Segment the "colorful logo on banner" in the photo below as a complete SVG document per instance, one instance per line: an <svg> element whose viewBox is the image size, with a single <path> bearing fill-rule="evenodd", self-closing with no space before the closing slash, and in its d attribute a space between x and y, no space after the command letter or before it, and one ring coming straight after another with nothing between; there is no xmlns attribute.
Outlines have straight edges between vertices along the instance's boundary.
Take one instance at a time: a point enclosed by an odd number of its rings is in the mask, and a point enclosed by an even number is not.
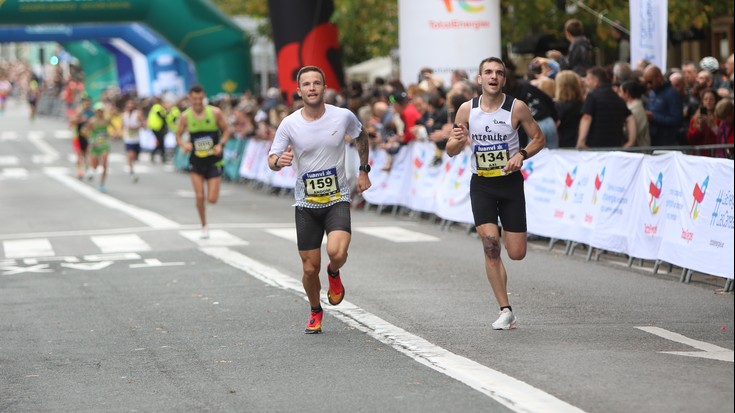
<svg viewBox="0 0 735 413"><path fill-rule="evenodd" d="M526 163L520 171L523 177L524 181L533 173L533 163L532 161L527 164Z"/></svg>
<svg viewBox="0 0 735 413"><path fill-rule="evenodd" d="M597 194L600 189L602 184L604 181L606 167L603 167L602 171L598 174L595 177L594 187L593 194L593 204L596 204L597 200Z"/></svg>
<svg viewBox="0 0 735 413"><path fill-rule="evenodd" d="M690 216L692 220L696 220L699 215L699 207L704 199L706 192L709 180L709 176L707 176L701 186L696 182L693 191L693 201L692 206L690 210Z"/></svg>
<svg viewBox="0 0 735 413"><path fill-rule="evenodd" d="M451 13L453 10L452 3L455 2L465 11L472 13L482 12L485 8L484 4L482 4L485 0L443 0L447 11Z"/></svg>
<svg viewBox="0 0 735 413"><path fill-rule="evenodd" d="M659 201L662 191L662 186L663 174L660 172L655 183L652 180L649 184L649 193L651 197L648 204L650 210L653 215L657 214L660 208Z"/></svg>
<svg viewBox="0 0 735 413"><path fill-rule="evenodd" d="M576 176L577 171L577 167L575 166L571 173L567 172L565 180L565 187L563 193L563 200L565 201L568 199L569 195L569 191L574 183Z"/></svg>
<svg viewBox="0 0 735 413"><path fill-rule="evenodd" d="M462 178L464 173L467 168L467 162L469 158L470 157L463 156L462 158L462 162L458 168L457 171L457 180L456 180L454 185L455 189L461 188L460 187L462 182Z"/></svg>

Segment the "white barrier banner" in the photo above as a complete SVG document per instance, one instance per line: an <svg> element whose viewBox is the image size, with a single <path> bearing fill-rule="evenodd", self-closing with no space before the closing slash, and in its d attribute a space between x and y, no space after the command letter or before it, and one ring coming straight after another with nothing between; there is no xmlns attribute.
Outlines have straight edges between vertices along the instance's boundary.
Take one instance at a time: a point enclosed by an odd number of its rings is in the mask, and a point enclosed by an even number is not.
<svg viewBox="0 0 735 413"><path fill-rule="evenodd" d="M672 170L674 164L675 152L657 156L646 156L640 166L640 170L635 179L631 182L633 193L631 201L633 208L630 214L625 214L626 220L621 225L620 231L628 231L628 250L622 251L637 258L648 259L656 259L661 243L667 208L678 189L678 183L676 175Z"/></svg>
<svg viewBox="0 0 735 413"><path fill-rule="evenodd" d="M525 162L522 171L526 196L528 232L546 237L579 242L609 251L627 254L634 258L657 259L696 271L733 279L734 268L735 169L732 161L671 153L655 156L615 152L544 150ZM370 155L372 187L363 194L367 202L377 205L394 205L407 206L415 210L432 213L445 220L473 224L469 192L471 150L467 148L451 159L445 153L441 167L430 166L434 155L432 143L413 142L394 155L390 172L382 170L389 157L382 149L372 150ZM273 179L274 174L267 168L266 159L269 143L260 142L246 147L240 175L247 176L254 175L261 179Z"/></svg>
<svg viewBox="0 0 735 413"><path fill-rule="evenodd" d="M435 144L428 142L417 142L411 146L411 156L412 170L409 189L409 195L406 201L406 206L413 210L421 212L433 213L436 209L436 187L439 181L441 173L441 165L433 165L433 161L435 156Z"/></svg>
<svg viewBox="0 0 735 413"><path fill-rule="evenodd" d="M245 149L241 162L239 174L243 178L252 180L256 178L256 173L257 169L255 166L260 154L263 152L263 147L267 145L264 141L251 139Z"/></svg>
<svg viewBox="0 0 735 413"><path fill-rule="evenodd" d="M629 236L632 230L631 219L643 212L641 206L633 204L638 186L635 183L644 158L644 154L639 154L619 152L606 152L600 158L603 162L602 170L595 176L592 190L593 212L592 231L590 245L606 250L632 254L636 253L634 245L629 244Z"/></svg>
<svg viewBox="0 0 735 413"><path fill-rule="evenodd" d="M437 206L436 215L443 219L451 221L470 224L474 224L469 193L470 188L471 166L470 162L471 151L468 147L451 159L445 154L443 159L442 170L443 174L440 178L437 185L436 206Z"/></svg>
<svg viewBox="0 0 735 413"><path fill-rule="evenodd" d="M704 163L701 157L678 155L672 172L676 174L679 185L675 200L668 205L663 238L659 252L659 258L667 262L706 273L733 279L734 268L733 249L734 195L733 191L734 173L732 160L714 159Z"/></svg>
<svg viewBox="0 0 735 413"><path fill-rule="evenodd" d="M542 236L554 238L558 238L558 234L563 233L567 224L563 220L565 211L559 207L567 190L567 185L563 183L567 173L550 150L544 149L532 158L525 160L521 172L524 176L524 188L526 196L526 203L528 232Z"/></svg>
<svg viewBox="0 0 735 413"><path fill-rule="evenodd" d="M384 181L378 186L374 184L371 188L363 193L363 196L368 203L379 205L394 205L405 206L405 202L407 197L407 178L410 177L411 170L411 166L409 161L411 152L410 146L402 146L397 154L392 156L393 158L391 167Z"/></svg>

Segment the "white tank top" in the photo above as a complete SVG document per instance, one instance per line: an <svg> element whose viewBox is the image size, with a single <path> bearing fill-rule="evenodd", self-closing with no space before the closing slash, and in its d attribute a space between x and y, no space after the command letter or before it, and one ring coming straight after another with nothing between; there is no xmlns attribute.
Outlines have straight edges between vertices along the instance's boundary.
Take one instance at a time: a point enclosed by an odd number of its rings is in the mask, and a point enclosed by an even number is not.
<svg viewBox="0 0 735 413"><path fill-rule="evenodd" d="M469 120L469 130L473 155L472 160L472 173L485 177L493 177L506 175L502 170L510 158L519 152L519 143L518 130L512 126L512 112L516 99L505 94L503 104L495 112L486 112L482 110L479 97L472 99Z"/></svg>
<svg viewBox="0 0 735 413"><path fill-rule="evenodd" d="M132 111L130 112L123 112L123 139L124 143L132 144L140 142L139 134L141 126L138 116L136 116L136 111Z"/></svg>

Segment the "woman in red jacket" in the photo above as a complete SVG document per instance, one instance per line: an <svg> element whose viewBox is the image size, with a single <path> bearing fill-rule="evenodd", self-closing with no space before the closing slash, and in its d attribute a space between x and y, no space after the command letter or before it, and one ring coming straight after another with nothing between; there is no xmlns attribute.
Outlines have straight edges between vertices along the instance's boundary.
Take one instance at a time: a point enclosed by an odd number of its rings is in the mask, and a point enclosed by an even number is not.
<svg viewBox="0 0 735 413"><path fill-rule="evenodd" d="M692 145L704 145L717 143L717 128L719 122L715 116L714 110L717 100L717 95L712 89L706 89L700 95L700 104L699 109L691 118L686 140ZM698 151L699 155L714 157L715 155L714 150L708 149Z"/></svg>

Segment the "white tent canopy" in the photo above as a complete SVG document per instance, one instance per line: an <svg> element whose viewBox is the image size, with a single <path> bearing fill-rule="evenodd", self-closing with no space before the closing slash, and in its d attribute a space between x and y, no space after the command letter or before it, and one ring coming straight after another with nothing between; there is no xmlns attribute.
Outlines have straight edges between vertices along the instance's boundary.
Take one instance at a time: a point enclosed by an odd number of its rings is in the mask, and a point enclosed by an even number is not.
<svg viewBox="0 0 735 413"><path fill-rule="evenodd" d="M393 68L392 59L389 57L377 57L346 68L346 76L349 81L355 80L365 83L371 83L378 77L387 79L393 76Z"/></svg>

